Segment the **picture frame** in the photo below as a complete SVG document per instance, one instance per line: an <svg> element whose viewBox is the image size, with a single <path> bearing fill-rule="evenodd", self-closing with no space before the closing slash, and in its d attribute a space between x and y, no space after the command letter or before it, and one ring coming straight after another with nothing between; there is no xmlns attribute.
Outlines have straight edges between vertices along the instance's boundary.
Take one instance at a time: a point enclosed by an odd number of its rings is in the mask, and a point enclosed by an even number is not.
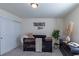
<svg viewBox="0 0 79 59"><path fill-rule="evenodd" d="M34 22L33 25L36 26L45 26L45 22Z"/></svg>

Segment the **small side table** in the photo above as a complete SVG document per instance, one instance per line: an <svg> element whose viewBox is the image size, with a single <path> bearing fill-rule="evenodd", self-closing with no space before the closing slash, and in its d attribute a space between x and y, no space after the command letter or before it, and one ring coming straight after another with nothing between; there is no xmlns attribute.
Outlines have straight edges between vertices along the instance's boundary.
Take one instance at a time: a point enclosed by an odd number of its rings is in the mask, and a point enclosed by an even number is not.
<svg viewBox="0 0 79 59"><path fill-rule="evenodd" d="M54 43L54 48L59 48L60 44L56 43Z"/></svg>

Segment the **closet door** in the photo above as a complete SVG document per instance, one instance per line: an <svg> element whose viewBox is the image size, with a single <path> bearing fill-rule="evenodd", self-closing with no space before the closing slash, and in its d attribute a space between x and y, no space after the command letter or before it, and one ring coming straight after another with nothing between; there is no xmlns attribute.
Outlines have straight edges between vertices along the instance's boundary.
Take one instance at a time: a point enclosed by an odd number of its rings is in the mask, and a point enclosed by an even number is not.
<svg viewBox="0 0 79 59"><path fill-rule="evenodd" d="M5 34L6 26L6 21L4 21L1 17L0 20L0 55L2 55L6 50L6 41L8 40L4 39L7 37L5 37L6 33Z"/></svg>
<svg viewBox="0 0 79 59"><path fill-rule="evenodd" d="M0 21L0 56L1 54L1 19Z"/></svg>
<svg viewBox="0 0 79 59"><path fill-rule="evenodd" d="M0 18L0 26L1 30L0 28L1 35L0 33L1 39L0 40L1 46L0 44L1 50L0 48L1 52L0 55L1 53L1 55L7 52L8 52L13 49L17 47L18 46L17 41L17 39L21 32L20 31L20 23L15 21L9 20L4 18Z"/></svg>
<svg viewBox="0 0 79 59"><path fill-rule="evenodd" d="M2 41L1 31L2 25L1 27L2 23L1 18L0 20L0 56L1 54L1 39Z"/></svg>

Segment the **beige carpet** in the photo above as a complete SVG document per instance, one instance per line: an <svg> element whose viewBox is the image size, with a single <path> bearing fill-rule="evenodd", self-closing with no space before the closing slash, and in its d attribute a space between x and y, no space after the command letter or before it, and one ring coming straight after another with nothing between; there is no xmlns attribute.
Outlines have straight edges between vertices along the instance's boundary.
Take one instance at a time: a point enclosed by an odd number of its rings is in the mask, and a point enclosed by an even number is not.
<svg viewBox="0 0 79 59"><path fill-rule="evenodd" d="M59 49L53 49L53 50L52 54L51 52L36 52L28 51L24 51L20 48L17 48L3 55L4 56L62 56L62 54Z"/></svg>

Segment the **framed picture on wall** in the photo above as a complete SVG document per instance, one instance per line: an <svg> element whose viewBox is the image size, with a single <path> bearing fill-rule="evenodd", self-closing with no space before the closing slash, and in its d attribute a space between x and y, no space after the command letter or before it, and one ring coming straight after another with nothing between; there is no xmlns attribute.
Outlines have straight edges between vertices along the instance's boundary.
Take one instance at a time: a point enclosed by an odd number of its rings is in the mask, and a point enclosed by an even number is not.
<svg viewBox="0 0 79 59"><path fill-rule="evenodd" d="M45 26L45 22L34 22L33 25L36 26Z"/></svg>
<svg viewBox="0 0 79 59"><path fill-rule="evenodd" d="M41 29L43 29L45 26L45 22L35 22L34 21L33 26L36 26L38 30Z"/></svg>

